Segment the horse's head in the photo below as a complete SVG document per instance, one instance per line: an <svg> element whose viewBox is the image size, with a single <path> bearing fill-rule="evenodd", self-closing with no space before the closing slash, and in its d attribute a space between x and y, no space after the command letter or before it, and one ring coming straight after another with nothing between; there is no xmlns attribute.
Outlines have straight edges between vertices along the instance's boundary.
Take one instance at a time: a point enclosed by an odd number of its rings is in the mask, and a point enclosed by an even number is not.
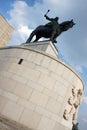
<svg viewBox="0 0 87 130"><path fill-rule="evenodd" d="M71 28L76 24L73 22L73 18L69 23L69 27Z"/></svg>
<svg viewBox="0 0 87 130"><path fill-rule="evenodd" d="M60 27L61 31L66 31L74 26L75 24L73 21L73 19L69 21L66 21L60 24Z"/></svg>

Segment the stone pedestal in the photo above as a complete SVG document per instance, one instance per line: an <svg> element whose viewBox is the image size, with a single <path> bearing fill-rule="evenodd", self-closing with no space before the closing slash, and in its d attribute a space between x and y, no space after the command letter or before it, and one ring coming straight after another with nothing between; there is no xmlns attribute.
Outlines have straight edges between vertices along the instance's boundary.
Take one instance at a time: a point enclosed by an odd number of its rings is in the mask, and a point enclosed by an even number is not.
<svg viewBox="0 0 87 130"><path fill-rule="evenodd" d="M76 119L76 115L83 95L83 84L82 80L76 72L69 66L65 64L59 59L57 57L57 51L54 46L51 42L45 42L39 43L41 42L34 44L24 45L9 47L1 48L0 51L0 114L11 120L15 121L33 130L71 130L72 126L72 121L73 123Z"/></svg>
<svg viewBox="0 0 87 130"><path fill-rule="evenodd" d="M46 41L44 42L40 42L32 43L24 44L24 46L34 48L32 49L36 49L40 51L44 52L57 58L58 56L58 51L55 45L56 44L54 44L50 41Z"/></svg>

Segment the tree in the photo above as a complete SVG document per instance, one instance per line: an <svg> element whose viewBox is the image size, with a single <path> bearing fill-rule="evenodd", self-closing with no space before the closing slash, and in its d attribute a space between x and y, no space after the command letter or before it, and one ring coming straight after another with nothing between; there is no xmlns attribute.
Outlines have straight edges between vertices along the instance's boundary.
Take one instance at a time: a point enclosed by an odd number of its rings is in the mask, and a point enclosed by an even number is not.
<svg viewBox="0 0 87 130"><path fill-rule="evenodd" d="M78 123L74 124L73 125L72 130L79 130L78 127Z"/></svg>

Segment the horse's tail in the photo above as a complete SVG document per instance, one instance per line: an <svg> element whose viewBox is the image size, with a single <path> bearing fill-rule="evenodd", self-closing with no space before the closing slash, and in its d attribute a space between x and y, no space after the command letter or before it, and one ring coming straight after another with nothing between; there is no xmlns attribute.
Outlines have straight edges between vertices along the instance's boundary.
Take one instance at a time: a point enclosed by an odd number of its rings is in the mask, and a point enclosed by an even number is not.
<svg viewBox="0 0 87 130"><path fill-rule="evenodd" d="M33 30L32 32L26 42L26 43L30 43L30 42L35 34L35 32Z"/></svg>

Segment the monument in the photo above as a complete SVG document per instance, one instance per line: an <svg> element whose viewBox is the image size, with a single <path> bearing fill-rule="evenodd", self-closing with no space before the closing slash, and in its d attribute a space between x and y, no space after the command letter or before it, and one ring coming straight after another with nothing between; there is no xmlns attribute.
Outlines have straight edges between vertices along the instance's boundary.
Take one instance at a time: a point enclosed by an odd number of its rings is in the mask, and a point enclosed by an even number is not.
<svg viewBox="0 0 87 130"><path fill-rule="evenodd" d="M41 25L39 26L33 31L32 32L26 42L27 43L31 42L32 39L34 35L36 35L36 39L32 42L34 42L38 41L41 37L50 38L50 41L52 41L52 43L57 43L56 39L61 33L66 31L74 26L75 24L73 21L73 19L69 21L62 22L61 24L58 23L58 19L60 18L57 17L53 18L49 18L47 15L47 13L50 11L48 10L46 14L43 16L47 18L46 19L50 21L50 22L45 25Z"/></svg>
<svg viewBox="0 0 87 130"><path fill-rule="evenodd" d="M83 95L84 87L83 82L81 78L73 69L73 68L61 61L58 57L58 51L52 41L41 41L43 42L38 42L22 44L18 46L11 46L0 48L0 119L2 120L1 125L9 129L14 130L13 127L16 130L16 125L18 129L24 130L26 127L26 130L71 130L74 124L78 123L77 122L77 117L78 111Z"/></svg>

